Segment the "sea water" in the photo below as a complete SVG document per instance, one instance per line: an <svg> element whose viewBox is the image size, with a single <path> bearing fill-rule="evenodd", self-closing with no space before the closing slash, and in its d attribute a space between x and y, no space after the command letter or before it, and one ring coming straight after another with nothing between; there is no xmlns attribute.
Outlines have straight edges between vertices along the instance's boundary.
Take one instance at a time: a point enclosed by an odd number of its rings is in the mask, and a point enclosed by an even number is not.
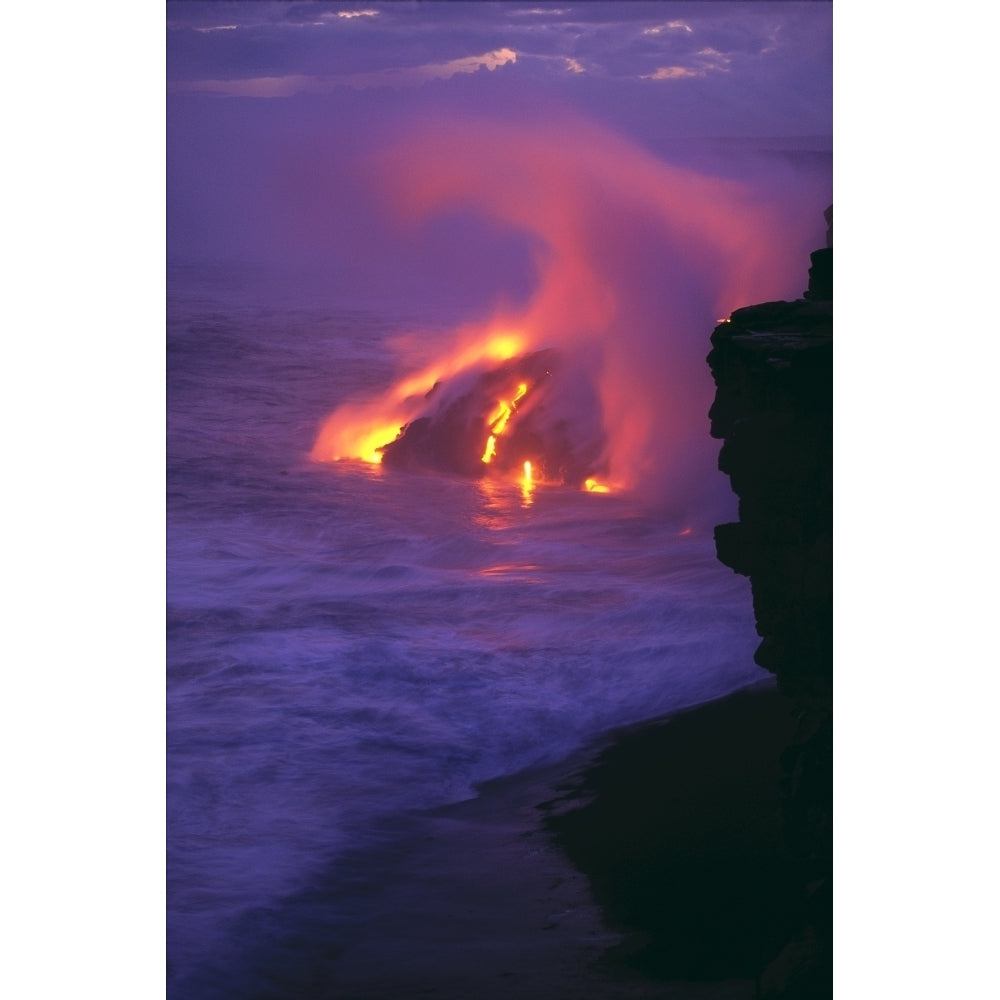
<svg viewBox="0 0 1000 1000"><path fill-rule="evenodd" d="M710 528L673 521L625 496L540 487L528 495L516 485L412 474L361 463L312 464L307 457L320 421L344 399L385 389L404 369L391 341L442 320L275 293L244 274L189 266L172 269L168 287L168 564L167 655L168 759L168 979L173 997L198 997L197 969L226 962L253 921L335 869L338 856L365 849L385 817L462 800L485 780L561 758L608 729L710 699L760 679L748 583L717 562Z"/></svg>

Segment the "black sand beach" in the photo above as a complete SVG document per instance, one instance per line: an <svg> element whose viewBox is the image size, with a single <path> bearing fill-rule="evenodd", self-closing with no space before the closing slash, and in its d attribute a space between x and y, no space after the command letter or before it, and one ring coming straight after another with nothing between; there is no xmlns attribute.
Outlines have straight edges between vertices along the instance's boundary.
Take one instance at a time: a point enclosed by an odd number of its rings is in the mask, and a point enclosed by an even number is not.
<svg viewBox="0 0 1000 1000"><path fill-rule="evenodd" d="M778 810L778 758L793 725L786 701L765 681L761 686L669 718L626 729L563 764L489 782L476 799L402 820L391 841L363 859L375 905L366 906L367 917L323 956L314 956L308 976L298 979L295 996L367 1000L430 997L440 1000L678 998L752 998L760 969L777 953L797 918L796 873L781 852ZM263 989L258 996L287 996L287 981L273 992Z"/></svg>
<svg viewBox="0 0 1000 1000"><path fill-rule="evenodd" d="M626 932L623 941L602 957L606 966L633 969L660 980L710 982L756 979L793 936L805 918L801 889L806 877L804 866L786 852L782 836L779 795L781 753L794 734L791 705L767 683L659 722L621 731L585 774L582 792L591 798L583 807L548 817L547 825L577 867L587 873L594 896L610 924Z"/></svg>

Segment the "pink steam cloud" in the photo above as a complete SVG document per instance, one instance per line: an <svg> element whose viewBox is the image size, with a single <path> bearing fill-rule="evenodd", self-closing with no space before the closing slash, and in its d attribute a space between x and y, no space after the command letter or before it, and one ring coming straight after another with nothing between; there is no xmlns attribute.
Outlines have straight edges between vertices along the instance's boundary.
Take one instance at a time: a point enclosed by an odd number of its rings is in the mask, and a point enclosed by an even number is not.
<svg viewBox="0 0 1000 1000"><path fill-rule="evenodd" d="M716 507L729 490L715 470L718 445L709 438L707 414L714 391L705 361L713 325L735 308L756 302L798 297L804 286L811 238L827 194L771 167L757 166L741 181L710 176L666 163L639 146L605 128L572 115L558 121L517 123L452 117L421 123L382 148L368 165L391 214L403 225L415 226L444 213L474 213L528 235L538 282L524 304L488 303L481 320L465 324L432 350L441 359L456 357L501 328L518 331L525 349L558 347L568 369L597 387L607 442L606 465L615 484L687 515Z"/></svg>

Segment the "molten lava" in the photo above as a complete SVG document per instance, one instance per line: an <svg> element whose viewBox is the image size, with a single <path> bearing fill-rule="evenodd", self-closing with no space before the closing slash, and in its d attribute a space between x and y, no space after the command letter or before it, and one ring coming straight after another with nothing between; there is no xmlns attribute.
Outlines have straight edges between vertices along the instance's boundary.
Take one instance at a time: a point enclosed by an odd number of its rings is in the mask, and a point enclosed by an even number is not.
<svg viewBox="0 0 1000 1000"><path fill-rule="evenodd" d="M518 386L517 391L509 404L502 401L498 402L497 407L488 422L491 430L482 458L483 463L490 463L496 454L496 438L504 432L511 415L516 408L517 402L524 397L528 388L527 384L522 382Z"/></svg>
<svg viewBox="0 0 1000 1000"><path fill-rule="evenodd" d="M569 376L561 372L556 351L544 350L514 358L498 368L469 370L446 382L438 382L426 396L421 411L401 428L397 437L380 448L384 464L414 470L433 470L479 478L485 475L518 480L530 491L539 481L580 486L603 468L604 445L599 404L594 387L575 384ZM565 396L570 389L575 402L582 394L588 398L591 419L571 420L562 415L566 411Z"/></svg>
<svg viewBox="0 0 1000 1000"><path fill-rule="evenodd" d="M367 402L347 402L340 407L323 423L309 456L315 462L359 460L371 463L382 463L384 447L394 441L408 423L421 414L427 401L440 383L487 364L508 361L524 350L526 339L523 334L509 329L500 329L487 336L479 337L416 374L402 380L377 398Z"/></svg>

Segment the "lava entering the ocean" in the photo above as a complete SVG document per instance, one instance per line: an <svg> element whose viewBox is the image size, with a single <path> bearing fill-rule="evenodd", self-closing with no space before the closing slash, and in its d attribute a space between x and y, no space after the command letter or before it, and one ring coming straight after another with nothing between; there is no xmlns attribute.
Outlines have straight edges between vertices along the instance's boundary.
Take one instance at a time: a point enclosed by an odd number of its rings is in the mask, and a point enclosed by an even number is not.
<svg viewBox="0 0 1000 1000"><path fill-rule="evenodd" d="M583 488L585 482L606 473L603 457L605 445L599 400L593 387L574 385L575 409L578 413L580 395L589 395L590 420L571 420L561 414L567 375L561 370L558 351L547 349L519 356L495 368L465 374L447 383L436 383L426 396L426 406L421 414L401 428L398 436L380 449L384 465L415 470L434 470L477 478L488 476L509 479L519 475L524 483L559 483Z"/></svg>
<svg viewBox="0 0 1000 1000"><path fill-rule="evenodd" d="M716 469L717 450L705 427L714 387L704 361L713 319L748 301L764 301L798 294L802 253L815 242L801 228L793 187L765 175L739 183L673 166L600 126L570 116L558 122L422 121L368 164L386 206L403 225L416 225L443 211L484 218L524 237L537 282L523 300L498 292L487 319L466 323L441 340L420 345L435 363L368 402L344 402L325 422L310 453L314 461L361 459L412 470L434 470L476 478L495 477L526 484L561 483L596 493L622 488L677 507L704 509L706 499L732 496Z"/></svg>

